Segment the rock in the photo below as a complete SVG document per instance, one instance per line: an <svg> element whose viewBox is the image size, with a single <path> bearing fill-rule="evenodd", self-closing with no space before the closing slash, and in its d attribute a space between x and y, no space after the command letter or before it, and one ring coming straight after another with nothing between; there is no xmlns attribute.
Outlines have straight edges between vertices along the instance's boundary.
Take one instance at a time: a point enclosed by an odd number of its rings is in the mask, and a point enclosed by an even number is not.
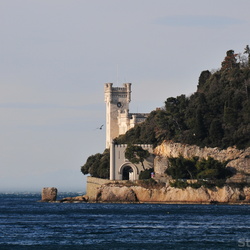
<svg viewBox="0 0 250 250"><path fill-rule="evenodd" d="M97 201L108 202L136 202L138 201L137 197L135 193L131 188L124 186L107 185L103 185L99 190L97 194Z"/></svg>
<svg viewBox="0 0 250 250"><path fill-rule="evenodd" d="M77 197L73 197L71 198L75 201L84 201L83 196L75 196Z"/></svg>
<svg viewBox="0 0 250 250"><path fill-rule="evenodd" d="M236 169L238 172L243 173L249 175L250 173L250 159L246 157L242 158L239 158L231 161L226 165L229 167Z"/></svg>
<svg viewBox="0 0 250 250"><path fill-rule="evenodd" d="M42 189L42 201L50 202L51 201L56 201L57 197L57 188L53 187L46 187Z"/></svg>
<svg viewBox="0 0 250 250"><path fill-rule="evenodd" d="M81 196L71 197L71 200L74 202L87 202L88 200L88 196L84 195Z"/></svg>
<svg viewBox="0 0 250 250"><path fill-rule="evenodd" d="M85 195L82 196L84 201L87 202L89 201L89 196Z"/></svg>
<svg viewBox="0 0 250 250"><path fill-rule="evenodd" d="M184 203L209 203L213 204L218 203L239 203L243 202L248 203L250 200L250 188L238 189L240 188L233 188L227 185L221 188L217 188L209 189L202 186L202 187L195 189L191 187L188 187L184 189L175 188L170 186L159 188L153 188L149 189L139 186L132 186L128 187L117 184L113 184L111 185L102 185L98 192L96 199L97 202L146 202L159 203L163 202Z"/></svg>
<svg viewBox="0 0 250 250"><path fill-rule="evenodd" d="M249 202L250 202L250 187L246 187L243 189L245 196L245 200Z"/></svg>
<svg viewBox="0 0 250 250"><path fill-rule="evenodd" d="M89 199L87 195L83 195L83 196L70 197L66 197L60 200L60 202L67 203L76 203L83 202L87 202Z"/></svg>

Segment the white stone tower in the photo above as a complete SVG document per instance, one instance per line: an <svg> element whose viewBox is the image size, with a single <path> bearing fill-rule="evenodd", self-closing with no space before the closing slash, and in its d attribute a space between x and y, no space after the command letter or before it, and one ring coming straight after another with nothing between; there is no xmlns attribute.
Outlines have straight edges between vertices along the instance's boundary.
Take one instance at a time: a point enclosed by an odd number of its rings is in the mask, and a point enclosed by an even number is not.
<svg viewBox="0 0 250 250"><path fill-rule="evenodd" d="M110 148L113 139L117 137L121 134L123 134L130 128L130 124L128 124L121 121L121 117L124 117L126 121L129 113L129 104L131 100L131 83L127 83L123 84L123 87L111 87L114 85L111 83L106 83L104 89L105 93L106 113L106 148ZM122 126L121 127L121 122L122 122Z"/></svg>

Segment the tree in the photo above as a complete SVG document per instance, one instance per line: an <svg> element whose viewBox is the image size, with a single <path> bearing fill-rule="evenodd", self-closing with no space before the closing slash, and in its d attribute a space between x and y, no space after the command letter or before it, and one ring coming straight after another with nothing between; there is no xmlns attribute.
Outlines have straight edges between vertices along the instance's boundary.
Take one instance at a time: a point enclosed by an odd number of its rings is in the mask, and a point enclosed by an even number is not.
<svg viewBox="0 0 250 250"><path fill-rule="evenodd" d="M196 118L194 126L194 135L197 139L202 140L205 138L206 134L206 128L204 122L203 116L201 111L199 108L196 112Z"/></svg>
<svg viewBox="0 0 250 250"><path fill-rule="evenodd" d="M81 171L84 175L89 174L93 177L102 178L107 179L109 176L109 161L110 163L109 156L110 154L108 149L106 149L103 154L98 153L94 155L89 156L85 164L81 167Z"/></svg>
<svg viewBox="0 0 250 250"><path fill-rule="evenodd" d="M248 64L250 67L250 50L249 45L246 45L246 47L244 53L244 54L248 54Z"/></svg>
<svg viewBox="0 0 250 250"><path fill-rule="evenodd" d="M181 155L178 157L172 157L168 158L170 165L166 170L166 173L175 179L192 179L196 178L196 168L195 166L198 159L197 157L193 157L192 159L186 159Z"/></svg>
<svg viewBox="0 0 250 250"><path fill-rule="evenodd" d="M150 152L149 154L148 150L144 150L141 146L129 144L126 149L125 152L125 157L132 163L137 164L141 163L142 166L145 171L144 160L146 159L150 156Z"/></svg>
<svg viewBox="0 0 250 250"><path fill-rule="evenodd" d="M232 174L226 167L227 162L220 162L210 157L207 159L203 159L205 158L199 159L198 157L194 157L191 159L186 159L182 156L180 155L179 157L175 158L176 157L170 158L169 159L170 165L166 170L166 174L170 175L172 178L177 179L197 179L195 178L202 179L209 179L213 180L218 179L225 179L232 176Z"/></svg>
<svg viewBox="0 0 250 250"><path fill-rule="evenodd" d="M223 129L221 123L219 119L215 119L211 122L209 130L209 136L212 144L213 142L214 144L212 145L217 145L219 141L223 138Z"/></svg>
<svg viewBox="0 0 250 250"><path fill-rule="evenodd" d="M225 179L232 176L232 173L226 167L227 162L220 162L216 160L211 157L208 157L208 159L204 159L204 158L197 162L196 167L198 171L197 177L200 178L211 179L215 180L216 179Z"/></svg>
<svg viewBox="0 0 250 250"><path fill-rule="evenodd" d="M161 144L164 140L168 140L200 146L217 147L224 148L235 145L241 148L245 148L250 146L249 131L250 115L250 65L242 64L237 55L235 55L233 50L229 50L222 64L222 69L215 72L203 71L200 76L197 91L191 95L187 97L183 95L175 97L170 97L166 99L164 107L151 112L146 121L137 125L126 133L125 135L121 135L118 139L118 144L153 144L154 147ZM250 55L250 49L248 45L245 49L245 54Z"/></svg>
<svg viewBox="0 0 250 250"><path fill-rule="evenodd" d="M223 62L222 63L222 70L229 70L233 68L236 68L238 64L237 65L237 61L236 58L237 54L234 54L234 50L230 50L225 54L227 54Z"/></svg>
<svg viewBox="0 0 250 250"><path fill-rule="evenodd" d="M202 71L199 78L198 85L198 91L199 89L199 88L203 86L210 77L211 76L211 72L207 70L206 71Z"/></svg>

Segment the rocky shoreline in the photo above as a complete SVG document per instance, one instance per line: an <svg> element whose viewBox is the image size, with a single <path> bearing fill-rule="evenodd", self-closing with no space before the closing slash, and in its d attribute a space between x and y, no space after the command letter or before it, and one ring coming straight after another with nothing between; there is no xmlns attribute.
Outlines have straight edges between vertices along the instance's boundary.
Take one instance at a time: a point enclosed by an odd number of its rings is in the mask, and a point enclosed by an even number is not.
<svg viewBox="0 0 250 250"><path fill-rule="evenodd" d="M119 202L128 203L157 203L180 204L246 204L250 204L250 187L238 188L233 188L227 185L221 188L217 187L211 189L202 187L196 189L189 187L184 189L176 188L169 186L164 187L160 188L146 188L139 186L122 186L119 184L105 184L100 187L98 191L95 199L89 200L89 202L100 202L121 203Z"/></svg>
<svg viewBox="0 0 250 250"><path fill-rule="evenodd" d="M44 200L40 200L37 202L43 202L58 203L85 203L89 201L89 199L87 195L81 195L83 196L67 197L63 198L59 200L52 200L48 199Z"/></svg>
<svg viewBox="0 0 250 250"><path fill-rule="evenodd" d="M189 187L185 189L174 188L169 186L160 188L146 188L139 186L123 186L120 184L105 184L100 187L98 191L95 199L91 199L86 195L77 196L73 197L66 197L59 200L51 199L52 200L46 199L38 202L65 203L132 203L169 204L203 204L205 205L210 204L214 205L221 204L241 205L246 204L250 205L250 187L241 188L233 188L229 186L225 186L221 188L215 187L217 188L210 189L203 187L196 189Z"/></svg>

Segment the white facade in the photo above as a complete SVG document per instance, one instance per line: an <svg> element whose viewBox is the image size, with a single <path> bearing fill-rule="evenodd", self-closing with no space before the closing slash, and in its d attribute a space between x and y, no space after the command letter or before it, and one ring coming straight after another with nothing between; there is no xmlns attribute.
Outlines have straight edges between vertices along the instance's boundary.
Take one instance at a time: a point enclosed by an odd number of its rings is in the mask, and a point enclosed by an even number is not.
<svg viewBox="0 0 250 250"><path fill-rule="evenodd" d="M133 113L129 113L129 104L131 100L131 83L127 83L123 84L123 87L113 87L113 83L106 83L104 87L106 108L106 148L110 148L110 180L124 180L122 179L131 180L137 180L141 171L144 169L140 164L133 164L126 159L125 158L125 152L127 145L115 145L112 140L120 135L125 134L128 130L132 128L137 124L142 122L146 120L148 114ZM152 155L144 162L145 168L153 168L153 157ZM152 154L152 145L140 145L143 149L147 149Z"/></svg>
<svg viewBox="0 0 250 250"><path fill-rule="evenodd" d="M134 164L129 161L125 158L125 151L128 145L124 144L120 144L116 145L113 141L110 148L110 180L132 180L130 181L138 180L140 172L144 170L141 164ZM137 146L141 146L144 150L148 150L149 154L150 152L150 157L144 161L144 165L145 169L153 168L153 164L154 160L153 155L153 149L152 145L148 144L141 144Z"/></svg>
<svg viewBox="0 0 250 250"><path fill-rule="evenodd" d="M127 83L123 84L123 87L113 87L113 83L106 83L104 89L105 94L106 112L106 148L110 148L112 140L120 135L125 134L128 130L132 128L138 123L144 122L148 115L148 114L133 113L129 114L129 104L131 100L131 83Z"/></svg>

